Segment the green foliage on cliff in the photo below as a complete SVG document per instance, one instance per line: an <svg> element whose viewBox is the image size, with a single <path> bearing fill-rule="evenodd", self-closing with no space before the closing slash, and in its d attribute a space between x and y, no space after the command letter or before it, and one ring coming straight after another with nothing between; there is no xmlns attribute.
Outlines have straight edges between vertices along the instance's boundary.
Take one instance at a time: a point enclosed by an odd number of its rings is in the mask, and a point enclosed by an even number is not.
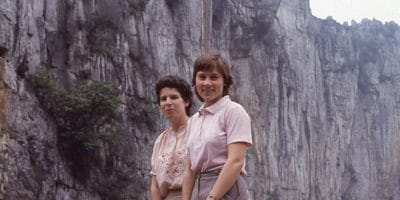
<svg viewBox="0 0 400 200"><path fill-rule="evenodd" d="M75 88L70 91L65 91L58 89L48 73L39 73L27 77L41 105L50 115L56 124L58 133L58 146L67 159L72 162L74 168L78 170L86 169L86 173L90 166L96 159L97 150L101 147L103 143L112 143L118 140L118 135L114 132L115 124L121 117L118 108L121 102L119 97L117 88L113 84L102 82L95 82L89 85L85 85Z"/></svg>
<svg viewBox="0 0 400 200"><path fill-rule="evenodd" d="M109 83L99 82L95 82L91 84L78 87L69 92L62 91L57 88L54 82L47 73L40 73L29 76L29 79L40 102L53 117L57 126L59 132L68 133L88 149L98 146L98 140L104 138L103 134L107 133L107 129L111 129L110 125L114 125L115 122L120 119L120 114L118 111L118 106L120 105L121 101L118 95L118 91L116 87Z"/></svg>

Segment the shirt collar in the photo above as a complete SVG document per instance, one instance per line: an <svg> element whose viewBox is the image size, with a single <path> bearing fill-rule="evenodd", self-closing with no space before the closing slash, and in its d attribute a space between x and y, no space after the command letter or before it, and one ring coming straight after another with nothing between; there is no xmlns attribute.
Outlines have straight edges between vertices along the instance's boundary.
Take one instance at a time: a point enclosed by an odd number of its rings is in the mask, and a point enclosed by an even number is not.
<svg viewBox="0 0 400 200"><path fill-rule="evenodd" d="M207 113L214 114L219 110L224 107L227 103L231 101L229 95L226 95L210 106L205 108L205 104L202 105L199 110L199 114L202 115Z"/></svg>

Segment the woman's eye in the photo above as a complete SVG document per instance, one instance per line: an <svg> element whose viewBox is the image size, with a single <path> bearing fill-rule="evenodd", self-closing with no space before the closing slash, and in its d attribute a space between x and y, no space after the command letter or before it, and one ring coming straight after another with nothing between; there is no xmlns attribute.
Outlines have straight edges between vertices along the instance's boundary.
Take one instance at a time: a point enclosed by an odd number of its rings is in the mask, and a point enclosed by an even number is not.
<svg viewBox="0 0 400 200"><path fill-rule="evenodd" d="M170 98L173 100L178 99L180 97L178 96L171 96Z"/></svg>
<svg viewBox="0 0 400 200"><path fill-rule="evenodd" d="M212 80L216 80L220 77L216 76L211 77Z"/></svg>

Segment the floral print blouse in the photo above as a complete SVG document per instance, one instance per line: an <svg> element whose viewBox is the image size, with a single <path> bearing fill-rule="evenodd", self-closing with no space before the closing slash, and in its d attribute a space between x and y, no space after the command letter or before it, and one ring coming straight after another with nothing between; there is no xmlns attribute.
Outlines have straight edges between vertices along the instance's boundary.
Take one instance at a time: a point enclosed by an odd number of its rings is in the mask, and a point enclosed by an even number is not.
<svg viewBox="0 0 400 200"><path fill-rule="evenodd" d="M156 176L157 182L161 193L165 193L168 189L178 189L182 187L183 180L184 166L184 160L187 153L186 150L187 134L185 134L185 127L180 127L179 131L176 133L170 128L166 129L156 140L154 145L153 150L151 161L151 166L152 168L150 174Z"/></svg>

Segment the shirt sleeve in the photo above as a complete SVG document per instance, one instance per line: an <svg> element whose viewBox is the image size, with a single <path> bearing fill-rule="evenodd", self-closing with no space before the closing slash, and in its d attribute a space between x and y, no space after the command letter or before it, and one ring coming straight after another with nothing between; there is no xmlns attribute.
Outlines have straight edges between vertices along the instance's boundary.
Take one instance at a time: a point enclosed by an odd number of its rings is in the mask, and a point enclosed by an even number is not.
<svg viewBox="0 0 400 200"><path fill-rule="evenodd" d="M160 147L160 142L161 136L163 133L161 135L157 137L156 141L154 142L152 155L151 158L151 169L150 174L151 176L155 176L156 174L155 166L157 161L158 154Z"/></svg>
<svg viewBox="0 0 400 200"><path fill-rule="evenodd" d="M248 114L243 107L237 104L238 105L228 110L226 118L226 126L227 140L227 144L229 144L237 142L243 142L247 144L247 146L251 146L252 144L251 122L251 120Z"/></svg>

